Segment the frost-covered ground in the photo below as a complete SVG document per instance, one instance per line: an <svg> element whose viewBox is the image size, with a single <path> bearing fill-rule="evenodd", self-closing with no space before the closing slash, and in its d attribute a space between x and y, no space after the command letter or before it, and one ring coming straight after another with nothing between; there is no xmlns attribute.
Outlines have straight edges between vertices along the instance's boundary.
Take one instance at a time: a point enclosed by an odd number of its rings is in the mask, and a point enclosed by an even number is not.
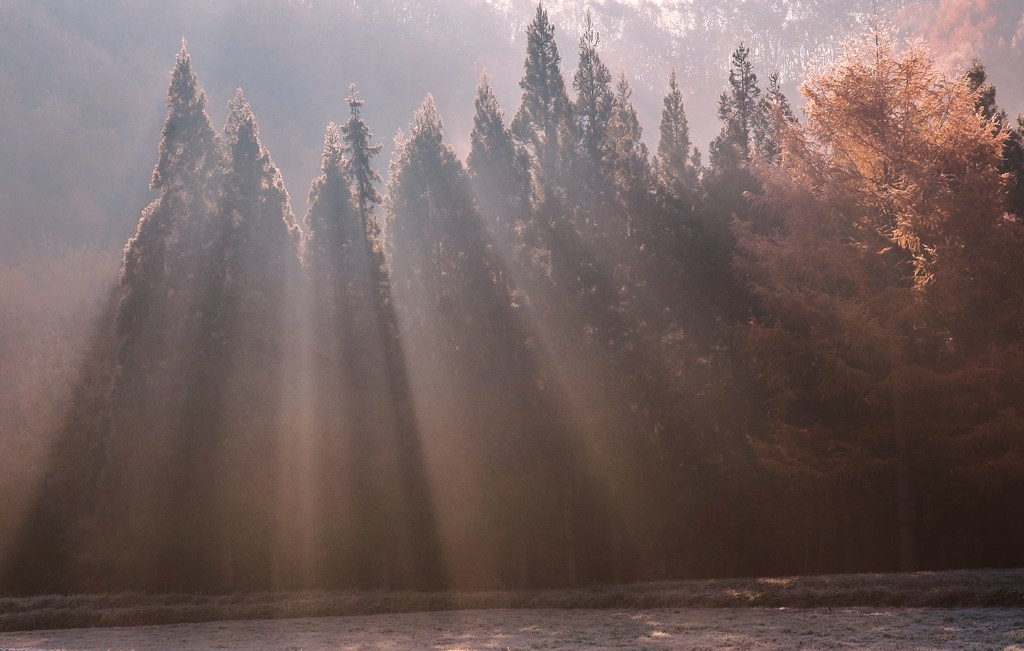
<svg viewBox="0 0 1024 651"><path fill-rule="evenodd" d="M1024 651L1024 610L1016 608L835 608L791 609L781 608L684 608L637 610L508 610L458 611L271 620L224 621L194 624L0 633L0 649L91 650L123 650L145 651L170 649L327 651L340 650L426 649L459 651L501 649L924 649Z"/></svg>

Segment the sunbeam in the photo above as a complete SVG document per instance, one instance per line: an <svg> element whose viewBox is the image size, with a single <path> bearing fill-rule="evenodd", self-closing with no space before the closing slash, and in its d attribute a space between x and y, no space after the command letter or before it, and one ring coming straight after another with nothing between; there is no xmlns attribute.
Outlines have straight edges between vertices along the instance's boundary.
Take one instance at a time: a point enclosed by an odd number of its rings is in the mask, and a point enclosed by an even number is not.
<svg viewBox="0 0 1024 651"><path fill-rule="evenodd" d="M807 7L704 2L496 3L235 2L215 7L119 7L123 15L16 0L0 9L0 35L23 28L41 39L1 38L0 77L13 82L0 101L16 128L0 131L0 189L18 187L5 208L0 276L0 594L44 592L161 593L199 612L200 594L239 604L235 615L288 616L295 604L280 591L312 595L303 608L337 608L335 591L360 591L359 609L411 604L521 603L525 591L668 579L1015 565L1022 562L1024 347L1024 123L1002 109L983 63L953 72L882 20L901 0L874 11L821 9L839 25L817 40L807 33ZM204 80L219 98L242 82L216 129L185 39L172 63L148 197L111 189L129 177L126 122L148 123L147 101L117 93L128 76L155 88L171 29L192 34L211 70ZM1016 56L1017 8L927 1L977 19L980 51ZM460 101L469 76L486 63L503 92L518 82L519 102L506 118L486 73L477 85L471 129ZM390 152L387 179L368 121L387 129L407 120L413 93L425 98ZM738 44L709 41L703 60L671 28L689 35L717 33L732 23ZM37 223L28 218L20 188L45 190ZM314 177L296 216L288 180ZM568 600L607 606L616 587ZM82 215L73 232L59 229L61 205ZM806 57L823 47L833 54L808 76ZM130 21L152 32L153 44L140 50ZM78 149L107 139L89 168ZM605 59L641 70L614 78ZM87 239L98 210L112 215ZM261 126L282 146L273 158ZM803 75L800 104L786 98ZM836 32L863 35L840 48ZM661 111L657 132L640 123ZM796 38L799 55L780 54Z"/></svg>

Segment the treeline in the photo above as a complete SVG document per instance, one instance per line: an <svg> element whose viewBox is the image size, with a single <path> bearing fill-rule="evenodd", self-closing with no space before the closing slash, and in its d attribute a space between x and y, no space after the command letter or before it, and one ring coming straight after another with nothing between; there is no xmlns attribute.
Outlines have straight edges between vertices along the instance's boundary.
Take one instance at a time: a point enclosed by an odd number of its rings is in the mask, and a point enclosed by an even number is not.
<svg viewBox="0 0 1024 651"><path fill-rule="evenodd" d="M1014 565L1024 563L1024 419L1024 124L1010 125L979 63L961 77L944 77L920 45L900 51L887 31L875 30L802 86L806 118L797 120L774 74L762 88L745 46L734 52L707 165L690 140L681 89L671 75L654 156L643 142L626 75L613 80L588 21L575 74L566 80L548 16L540 6L529 28L520 107L508 121L484 76L477 90L471 146L465 165L444 141L441 120L429 96L397 142L383 194L361 100L352 88L347 122L327 127L322 166L301 225L242 92L231 101L225 129L215 132L184 46L174 67L153 186L158 193L128 244L108 327L99 332L73 408L52 453L50 473L2 576L4 590L121 589L230 591L275 588L529 587L670 578Z"/></svg>

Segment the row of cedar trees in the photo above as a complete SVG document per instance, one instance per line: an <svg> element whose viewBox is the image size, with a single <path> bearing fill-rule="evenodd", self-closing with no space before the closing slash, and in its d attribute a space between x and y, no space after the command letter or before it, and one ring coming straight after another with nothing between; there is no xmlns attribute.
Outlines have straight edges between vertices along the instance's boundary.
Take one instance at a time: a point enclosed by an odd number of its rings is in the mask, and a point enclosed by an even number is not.
<svg viewBox="0 0 1024 651"><path fill-rule="evenodd" d="M239 92L220 136L211 127L186 50L178 55L152 187L159 192L127 246L112 329L97 337L95 369L85 396L54 451L53 470L4 579L7 590L136 588L221 591L305 587L532 587L659 578L1010 565L1024 563L1024 179L1023 126L1010 127L979 64L961 78L943 76L919 44L898 52L890 32L876 30L803 85L805 120L796 120L773 75L762 92L744 46L735 51L707 168L691 144L680 89L671 76L656 155L649 158L624 75L614 84L588 19L569 98L549 18L541 7L529 28L521 106L507 125L485 76L478 88L467 164L443 140L440 120L429 96L396 146L384 197L378 194L373 145L354 91L346 124L328 126L321 175L313 182L303 228L293 218L281 176L262 144L251 109Z"/></svg>

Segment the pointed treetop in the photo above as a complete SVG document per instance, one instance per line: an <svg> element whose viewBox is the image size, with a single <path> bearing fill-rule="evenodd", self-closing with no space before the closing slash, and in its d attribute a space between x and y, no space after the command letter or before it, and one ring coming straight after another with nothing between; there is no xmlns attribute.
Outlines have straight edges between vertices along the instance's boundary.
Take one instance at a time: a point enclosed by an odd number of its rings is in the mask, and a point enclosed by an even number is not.
<svg viewBox="0 0 1024 651"><path fill-rule="evenodd" d="M546 10L543 6L543 2L538 2L534 20L528 28L528 35L530 32L530 27L536 25L538 29L547 29L550 25L548 14ZM552 34L554 28L550 27Z"/></svg>
<svg viewBox="0 0 1024 651"><path fill-rule="evenodd" d="M678 85L676 73L673 68L669 80L669 90L664 99L660 127L660 135L655 164L656 174L661 187L668 195L676 200L682 200L689 196L696 188L699 160L691 151L691 144L688 122L685 112L681 90Z"/></svg>
<svg viewBox="0 0 1024 651"><path fill-rule="evenodd" d="M565 88L565 83L560 70L560 57L554 37L554 26L550 22L546 11L539 3L536 17L527 28L527 57L524 65L525 71L519 85L523 90L523 102L516 120L522 123L523 130L550 128L566 112L568 101Z"/></svg>
<svg viewBox="0 0 1024 651"><path fill-rule="evenodd" d="M577 93L573 115L578 133L578 139L583 151L596 163L602 156L602 150L605 146L605 136L612 109L613 99L611 88L612 77L607 67L601 60L597 52L599 37L593 26L591 15L588 10L585 20L585 28L579 42L579 66L573 78L573 86Z"/></svg>
<svg viewBox="0 0 1024 651"><path fill-rule="evenodd" d="M370 144L372 135L360 114L364 101L358 97L358 91L355 84L351 84L349 88L350 94L347 100L350 110L349 120L341 129L344 141L344 148L348 158L346 164L351 180L353 197L359 214L369 222L373 206L382 203L375 184L381 181L380 174L373 168L372 159L383 147L379 144Z"/></svg>
<svg viewBox="0 0 1024 651"><path fill-rule="evenodd" d="M778 71L770 73L767 91L758 103L758 109L754 117L752 129L756 150L759 157L769 162L777 162L781 155L782 148L781 135L785 125L795 123L796 119L788 100L781 90Z"/></svg>
<svg viewBox="0 0 1024 651"><path fill-rule="evenodd" d="M461 169L461 164L451 147L444 144L442 122L432 95L428 94L415 114L409 129L409 136L402 138L401 133L396 138L396 149L391 162L391 177L389 181L389 188L400 182L398 178L404 170L412 166L437 169L452 167Z"/></svg>
<svg viewBox="0 0 1024 651"><path fill-rule="evenodd" d="M216 136L205 112L206 96L199 87L197 77L191 67L191 59L183 39L181 50L176 57L167 94L168 115L163 128L158 160L151 180L151 189L161 189L170 180L206 169L214 164L213 152Z"/></svg>
<svg viewBox="0 0 1024 651"><path fill-rule="evenodd" d="M500 108L496 97L491 86L488 73L484 70L481 74L479 82L476 89L476 96L474 102L477 118L485 116L489 118L497 117L502 120L505 114Z"/></svg>
<svg viewBox="0 0 1024 651"><path fill-rule="evenodd" d="M322 163L322 170L325 174L338 173L344 172L346 166L344 156L344 151L338 126L334 122L330 122L327 127L324 144Z"/></svg>
<svg viewBox="0 0 1024 651"><path fill-rule="evenodd" d="M303 255L306 261L316 266L317 273L332 268L331 263L338 254L337 248L338 242L350 238L355 231L349 226L352 221L352 205L350 201L348 169L340 128L332 122L327 125L324 141L322 174L312 182L308 197L308 208L304 220L308 227L303 245Z"/></svg>
<svg viewBox="0 0 1024 651"><path fill-rule="evenodd" d="M237 88L234 96L228 103L229 113L225 129L228 142L233 144L242 139L250 139L254 142L258 142L258 130L252 110L241 88Z"/></svg>
<svg viewBox="0 0 1024 651"><path fill-rule="evenodd" d="M355 83L350 83L349 88L349 95L346 99L352 115L358 117L362 106L364 105L365 101L358 97L358 90Z"/></svg>
<svg viewBox="0 0 1024 651"><path fill-rule="evenodd" d="M524 73L519 85L523 92L521 103L511 124L511 130L515 137L532 155L538 181L544 183L552 182L561 177L567 166L564 153L574 145L564 141L571 138L570 106L565 81L560 68L560 58L554 36L554 27L548 20L547 13L539 3L535 18L527 28L527 53L524 65Z"/></svg>
<svg viewBox="0 0 1024 651"><path fill-rule="evenodd" d="M187 43L183 36L181 43L181 48L176 57L175 65L172 71L172 78L167 97L167 104L171 110L198 105L201 111L205 106L205 96L198 88L197 78L191 67L191 58L187 48Z"/></svg>
<svg viewBox="0 0 1024 651"><path fill-rule="evenodd" d="M757 78L750 60L750 50L741 42L732 55L728 79L729 89L721 94L717 114L723 125L720 133L711 144L712 167L719 172L736 169L750 160L751 132L762 108L758 100L761 94Z"/></svg>
<svg viewBox="0 0 1024 651"><path fill-rule="evenodd" d="M270 162L268 153L260 142L258 126L251 108L244 95L243 90L238 88L234 97L228 104L229 114L224 129L224 139L231 152L232 165L237 169L250 164L260 165L268 164L272 173L276 172Z"/></svg>
<svg viewBox="0 0 1024 651"><path fill-rule="evenodd" d="M437 110L434 98L428 92L420 107L415 113L414 120L410 128L410 139L414 141L423 141L440 144L443 134L443 125Z"/></svg>
<svg viewBox="0 0 1024 651"><path fill-rule="evenodd" d="M584 30L580 39L580 47L585 48L596 49L599 44L599 34L595 30L593 24L592 14L589 7L585 13L584 24Z"/></svg>
<svg viewBox="0 0 1024 651"><path fill-rule="evenodd" d="M473 126L471 132L471 147L470 158L474 151L487 147L486 141L490 140L498 133L508 135L504 123L504 115L491 86L486 72L483 72L477 87L474 102L475 113Z"/></svg>
<svg viewBox="0 0 1024 651"><path fill-rule="evenodd" d="M679 169L685 166L691 146L688 123L684 107L682 95L678 85L676 72L673 67L669 80L669 91L664 98L658 149L658 156L662 163L668 169Z"/></svg>
<svg viewBox="0 0 1024 651"><path fill-rule="evenodd" d="M638 152L642 151L645 158L647 153L646 148L641 139L642 129L631 99L633 92L625 72L620 72L619 78L616 85L616 92L614 100L611 128L614 138L619 141L616 146L621 147L625 146Z"/></svg>
<svg viewBox="0 0 1024 651"><path fill-rule="evenodd" d="M183 39L181 49L176 58L175 65L172 71L172 78L167 97L167 104L173 110L179 107L185 107L195 104L205 105L205 97L202 92L198 90L197 78L191 68L191 58Z"/></svg>
<svg viewBox="0 0 1024 651"><path fill-rule="evenodd" d="M485 170L496 164L496 160L511 161L517 157L511 134L504 121L504 114L490 85L486 71L481 76L474 102L475 112L473 126L470 135L471 146L467 161L469 167L475 174L486 173ZM507 169L500 173L508 174Z"/></svg>

